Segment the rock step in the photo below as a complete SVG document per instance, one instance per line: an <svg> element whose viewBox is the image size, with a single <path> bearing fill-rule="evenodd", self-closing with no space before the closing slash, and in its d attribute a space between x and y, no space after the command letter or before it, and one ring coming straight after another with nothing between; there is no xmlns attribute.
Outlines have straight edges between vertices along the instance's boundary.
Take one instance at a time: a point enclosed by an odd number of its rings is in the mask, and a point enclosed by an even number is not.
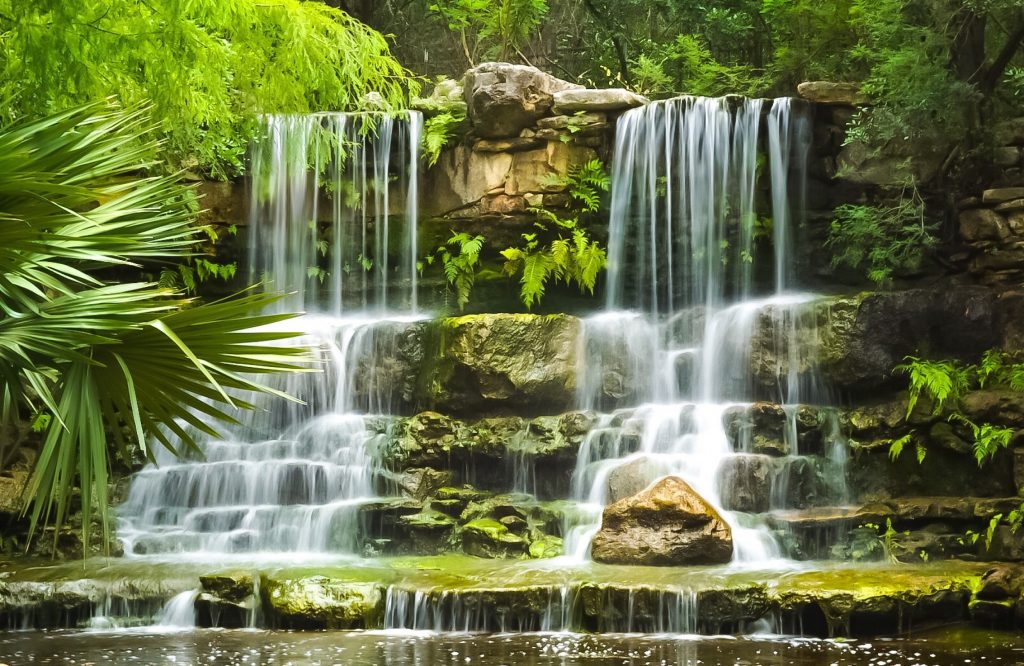
<svg viewBox="0 0 1024 666"><path fill-rule="evenodd" d="M1018 497L994 498L946 497L914 497L893 499L856 506L836 507L815 507L810 509L773 511L766 514L769 523L776 527L798 530L823 529L867 523L883 523L888 519L899 525L940 520L964 522L988 521L997 514L1005 515L1020 506L1024 498Z"/></svg>
<svg viewBox="0 0 1024 666"><path fill-rule="evenodd" d="M408 628L453 631L567 630L595 632L659 632L716 634L746 631L756 621L768 619L784 631L797 631L810 636L863 636L892 635L940 622L967 621L971 596L989 565L963 562L893 566L866 565L783 571L754 572L715 567L648 568L583 564L552 568L517 561L498 564L474 558L381 559L371 564L239 571L209 566L208 575L196 576L196 565L146 564L144 574L136 563L104 564L92 570L95 579L48 582L0 581L0 615L12 626L81 626L110 609L109 599L166 600L182 590L195 589L198 622L203 625L236 626L256 615L264 626L299 629ZM57 577L76 572L65 564L44 574ZM177 578L186 568L192 568L190 581Z"/></svg>

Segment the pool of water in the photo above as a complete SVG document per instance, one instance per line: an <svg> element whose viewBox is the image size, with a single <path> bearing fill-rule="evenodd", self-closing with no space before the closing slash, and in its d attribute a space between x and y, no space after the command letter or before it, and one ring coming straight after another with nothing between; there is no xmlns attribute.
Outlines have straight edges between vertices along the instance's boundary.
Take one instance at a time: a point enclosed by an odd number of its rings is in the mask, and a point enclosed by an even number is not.
<svg viewBox="0 0 1024 666"><path fill-rule="evenodd" d="M525 665L594 666L631 665L741 665L962 666L966 664L1024 664L1024 641L1016 635L968 630L952 630L906 639L884 639L868 641L818 640L768 636L743 638L629 635L504 634L475 635L354 632L306 633L253 631L194 630L178 632L151 633L123 631L112 632L92 631L11 632L0 637L0 664L136 665L140 664L239 665L340 665L344 666Z"/></svg>

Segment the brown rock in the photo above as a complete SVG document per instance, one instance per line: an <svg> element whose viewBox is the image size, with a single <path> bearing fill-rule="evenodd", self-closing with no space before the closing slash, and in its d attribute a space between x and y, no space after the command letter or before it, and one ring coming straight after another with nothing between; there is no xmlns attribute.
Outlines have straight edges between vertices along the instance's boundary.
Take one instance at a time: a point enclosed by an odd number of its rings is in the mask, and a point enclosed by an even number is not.
<svg viewBox="0 0 1024 666"><path fill-rule="evenodd" d="M595 536L592 545L593 560L604 563L661 566L724 563L731 559L733 548L731 530L715 509L679 477L666 477L647 490L606 507L601 528Z"/></svg>
<svg viewBox="0 0 1024 666"><path fill-rule="evenodd" d="M474 145L473 150L480 152L498 153L505 152L516 152L538 148L544 144L544 140L535 136L533 137L516 137L504 139L482 139L477 141Z"/></svg>
<svg viewBox="0 0 1024 666"><path fill-rule="evenodd" d="M988 208L975 209L962 211L959 215L960 234L964 240L970 242L984 240L1001 240L1007 238L1010 232L1006 219L998 213Z"/></svg>
<svg viewBox="0 0 1024 666"><path fill-rule="evenodd" d="M1002 122L996 126L995 137L998 144L1007 145L1024 145L1024 117Z"/></svg>
<svg viewBox="0 0 1024 666"><path fill-rule="evenodd" d="M557 114L566 114L578 111L619 111L647 104L649 100L642 96L624 89L575 89L559 91L554 94L554 101L553 112Z"/></svg>

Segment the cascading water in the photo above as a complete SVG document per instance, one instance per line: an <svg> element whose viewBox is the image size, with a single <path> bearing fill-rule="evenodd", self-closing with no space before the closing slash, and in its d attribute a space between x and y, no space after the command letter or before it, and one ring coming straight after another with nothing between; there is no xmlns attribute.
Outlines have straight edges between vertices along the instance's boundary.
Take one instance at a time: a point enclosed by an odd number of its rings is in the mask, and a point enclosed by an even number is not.
<svg viewBox="0 0 1024 666"><path fill-rule="evenodd" d="M357 546L356 506L373 496L373 461L368 448L377 435L367 428L366 414L394 414L399 401L380 379L378 361L401 346L407 322L416 318L416 248L419 147L423 119L414 111L402 119L382 114L323 114L266 117L264 138L255 145L252 160L251 275L288 294L280 303L280 310L311 313L284 325L304 332L303 343L319 352L322 372L285 376L278 387L303 402L275 400L255 412L226 439L205 441L201 457L181 461L165 450L134 478L128 499L121 509L121 536L129 554L189 553L199 556L239 553L354 553Z"/></svg>
<svg viewBox="0 0 1024 666"><path fill-rule="evenodd" d="M583 409L620 408L598 422L581 447L571 487L578 509L566 524L566 553L583 559L609 497L612 474L625 473L650 481L668 474L679 475L720 510L733 528L734 561L764 563L781 557L779 546L753 513L726 510L738 504L733 476L751 457L726 430L729 417L759 399L782 404L790 454L797 454L796 413L800 402L827 404L827 396L815 375L805 338L813 335L813 325L799 316L813 296L787 292L793 275L792 235L802 198L808 136L807 120L794 113L790 99L774 100L765 120L762 99L681 97L628 111L618 122L613 168L606 312L584 321L578 406ZM767 153L770 170L770 218L758 216L759 155ZM766 262L767 248L758 242L763 235L772 237L773 256ZM783 497L787 466L775 477ZM754 364L788 368L755 373ZM842 457L842 445L831 447L836 458Z"/></svg>

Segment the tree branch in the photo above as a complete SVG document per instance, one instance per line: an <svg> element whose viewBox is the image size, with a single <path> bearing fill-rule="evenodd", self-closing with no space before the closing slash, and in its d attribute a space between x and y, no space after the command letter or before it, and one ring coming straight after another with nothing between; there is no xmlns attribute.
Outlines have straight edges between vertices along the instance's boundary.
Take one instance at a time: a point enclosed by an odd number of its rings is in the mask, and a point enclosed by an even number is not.
<svg viewBox="0 0 1024 666"><path fill-rule="evenodd" d="M629 67L625 47L622 41L620 33L615 28L608 19L599 12L592 0L583 0L584 5L597 22L603 26L609 33L619 61L620 72L625 83L630 83Z"/></svg>
<svg viewBox="0 0 1024 666"><path fill-rule="evenodd" d="M983 95L990 96L997 86L1000 79L1014 57L1024 42L1024 17L1022 17L999 53L980 79L979 88Z"/></svg>

